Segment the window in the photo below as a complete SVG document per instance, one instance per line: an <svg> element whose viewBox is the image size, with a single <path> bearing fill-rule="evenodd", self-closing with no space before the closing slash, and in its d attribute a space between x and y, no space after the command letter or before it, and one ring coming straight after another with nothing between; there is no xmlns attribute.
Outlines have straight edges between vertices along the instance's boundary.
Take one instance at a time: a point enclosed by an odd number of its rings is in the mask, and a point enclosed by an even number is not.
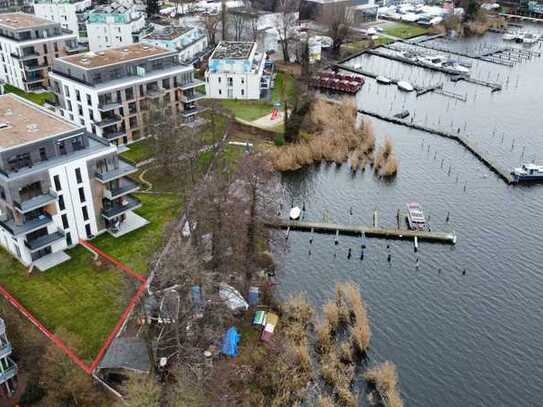
<svg viewBox="0 0 543 407"><path fill-rule="evenodd" d="M86 201L84 190L83 186L82 188L81 186L79 189L79 194L80 202L82 202L82 203Z"/></svg>
<svg viewBox="0 0 543 407"><path fill-rule="evenodd" d="M244 89L241 89L241 95L244 96Z"/></svg>
<svg viewBox="0 0 543 407"><path fill-rule="evenodd" d="M65 84L64 88L64 92L66 97L69 97L70 95L69 89Z"/></svg>
<svg viewBox="0 0 543 407"><path fill-rule="evenodd" d="M59 150L59 154L62 155L66 155L67 153L65 146L65 145L64 141L60 141L58 144ZM73 121L73 118L72 119Z"/></svg>
<svg viewBox="0 0 543 407"><path fill-rule="evenodd" d="M222 90L219 89L218 93L220 94L218 95L222 95Z"/></svg>
<svg viewBox="0 0 543 407"><path fill-rule="evenodd" d="M61 211L65 210L65 204L64 200L63 195L60 195L58 198L58 202L60 212Z"/></svg>
<svg viewBox="0 0 543 407"><path fill-rule="evenodd" d="M76 90L76 99L79 103L81 101L81 97L80 92L79 90Z"/></svg>
<svg viewBox="0 0 543 407"><path fill-rule="evenodd" d="M72 246L73 241L72 243L71 233L70 232L66 233L66 240L67 246Z"/></svg>
<svg viewBox="0 0 543 407"><path fill-rule="evenodd" d="M68 229L69 228L68 217L67 219L67 214L63 214L61 217L63 226L64 229Z"/></svg>
<svg viewBox="0 0 543 407"><path fill-rule="evenodd" d="M233 86L233 79L234 78L230 77L228 79L228 86Z"/></svg>
<svg viewBox="0 0 543 407"><path fill-rule="evenodd" d="M90 220L89 219L88 211L86 206L83 206L82 208L82 212L84 221Z"/></svg>
<svg viewBox="0 0 543 407"><path fill-rule="evenodd" d="M60 191L62 190L59 176L57 175L55 175L54 178L55 189L56 191Z"/></svg>
<svg viewBox="0 0 543 407"><path fill-rule="evenodd" d="M92 238L92 235L91 228L90 224L86 224L85 227L87 238Z"/></svg>
<svg viewBox="0 0 543 407"><path fill-rule="evenodd" d="M42 161L46 161L47 159L46 149L45 147L41 147L39 148L40 160Z"/></svg>
<svg viewBox="0 0 543 407"><path fill-rule="evenodd" d="M75 170L76 180L78 184L81 183L82 183L82 179L81 172L80 168L76 168Z"/></svg>

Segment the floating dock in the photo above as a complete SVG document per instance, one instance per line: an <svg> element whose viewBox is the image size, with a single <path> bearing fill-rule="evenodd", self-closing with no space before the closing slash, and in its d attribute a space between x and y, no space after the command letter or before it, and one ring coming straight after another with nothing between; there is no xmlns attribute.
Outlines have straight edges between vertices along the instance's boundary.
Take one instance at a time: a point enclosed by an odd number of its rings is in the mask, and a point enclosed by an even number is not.
<svg viewBox="0 0 543 407"><path fill-rule="evenodd" d="M404 229L384 228L359 225L342 225L338 224L304 221L278 220L273 222L268 222L269 227L291 230L335 235L337 240L337 235L362 236L386 239L395 239L412 240L434 242L450 244L455 244L457 239L455 233L419 231Z"/></svg>
<svg viewBox="0 0 543 407"><path fill-rule="evenodd" d="M511 184L515 183L515 179L510 173L510 172L500 166L490 158L478 147L472 142L465 137L458 134L455 134L410 122L397 118L380 114L375 112L368 111L363 109L359 109L358 112L385 121L399 125L415 129L450 139L455 140L463 146L491 170L503 179L506 183Z"/></svg>

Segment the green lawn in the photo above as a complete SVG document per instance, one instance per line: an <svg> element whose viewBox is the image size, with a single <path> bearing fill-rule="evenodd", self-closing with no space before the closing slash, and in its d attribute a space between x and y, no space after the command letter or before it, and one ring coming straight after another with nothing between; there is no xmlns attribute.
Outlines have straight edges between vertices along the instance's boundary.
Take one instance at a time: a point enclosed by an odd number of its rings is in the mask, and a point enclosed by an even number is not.
<svg viewBox="0 0 543 407"><path fill-rule="evenodd" d="M27 93L24 91L8 84L4 85L5 93L13 93L18 95L37 104L42 105L46 102L53 99L53 94L49 92L37 93Z"/></svg>
<svg viewBox="0 0 543 407"><path fill-rule="evenodd" d="M427 34L429 30L427 28L419 26L419 25L403 23L394 23L396 24L387 25L383 27L383 32L392 36L398 37L404 39L406 39L425 34Z"/></svg>
<svg viewBox="0 0 543 407"><path fill-rule="evenodd" d="M148 264L152 260L155 253L162 243L163 235L166 225L178 215L181 209L183 202L182 197L178 195L165 195L135 194L142 203L142 207L135 212L151 222L144 227L121 237L115 238L106 233L99 236L91 242L103 251L131 267L137 273L144 274L148 272Z"/></svg>
<svg viewBox="0 0 543 407"><path fill-rule="evenodd" d="M151 158L153 155L153 150L148 140L143 140L129 145L129 150L122 153L121 156L124 158L136 163Z"/></svg>
<svg viewBox="0 0 543 407"><path fill-rule="evenodd" d="M88 361L92 360L114 327L135 287L123 272L115 270L105 264L99 267L94 264L91 253L79 246L67 252L73 259L45 272L35 271L30 277L25 268L14 257L0 249L0 283L9 291L52 332L62 327L81 339L81 349L76 349L77 353Z"/></svg>

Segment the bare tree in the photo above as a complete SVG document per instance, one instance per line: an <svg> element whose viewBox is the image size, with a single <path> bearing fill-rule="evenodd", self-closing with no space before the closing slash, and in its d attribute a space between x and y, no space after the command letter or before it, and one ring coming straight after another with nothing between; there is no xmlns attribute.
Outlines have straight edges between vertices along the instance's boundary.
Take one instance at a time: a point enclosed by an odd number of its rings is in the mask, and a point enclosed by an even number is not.
<svg viewBox="0 0 543 407"><path fill-rule="evenodd" d="M276 30L278 34L282 49L284 61L288 63L290 59L289 49L295 32L298 19L298 13L300 2L300 0L278 0L278 14L275 23Z"/></svg>
<svg viewBox="0 0 543 407"><path fill-rule="evenodd" d="M228 11L227 9L226 0L221 0L221 10L220 14L221 18L221 25L222 33L221 40L225 41L229 38L227 36L228 32L227 19L228 21L227 15Z"/></svg>
<svg viewBox="0 0 543 407"><path fill-rule="evenodd" d="M219 25L221 21L221 12L217 15L212 14L208 13L203 16L201 20L207 35L208 41L210 45L216 45L217 41L216 39Z"/></svg>
<svg viewBox="0 0 543 407"><path fill-rule="evenodd" d="M328 36L331 37L333 42L332 47L332 52L334 57L340 56L339 55L341 47L345 40L351 32L352 22L352 16L347 7L341 4L337 4L332 7L326 8L321 17L320 18L320 22L328 28Z"/></svg>

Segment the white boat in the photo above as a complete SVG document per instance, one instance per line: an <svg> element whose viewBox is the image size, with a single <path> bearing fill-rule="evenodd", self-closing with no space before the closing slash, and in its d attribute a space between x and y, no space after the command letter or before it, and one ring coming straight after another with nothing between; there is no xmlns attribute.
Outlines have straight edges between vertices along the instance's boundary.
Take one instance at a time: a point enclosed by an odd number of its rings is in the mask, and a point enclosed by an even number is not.
<svg viewBox="0 0 543 407"><path fill-rule="evenodd" d="M407 92L411 92L414 91L414 87L408 82L404 81L399 81L397 84L398 88L403 91Z"/></svg>
<svg viewBox="0 0 543 407"><path fill-rule="evenodd" d="M428 228L424 214L419 204L415 202L407 203L407 217L409 228L412 230L427 230Z"/></svg>
<svg viewBox="0 0 543 407"><path fill-rule="evenodd" d="M511 173L515 178L516 182L523 181L543 181L543 165L538 165L530 163L527 163L518 168L513 169Z"/></svg>
<svg viewBox="0 0 543 407"><path fill-rule="evenodd" d="M377 82L383 84L388 85L392 83L392 80L384 76L377 76L376 79Z"/></svg>
<svg viewBox="0 0 543 407"><path fill-rule="evenodd" d="M511 41L515 40L516 36L516 34L515 33L507 32L502 36L502 40L507 41Z"/></svg>
<svg viewBox="0 0 543 407"><path fill-rule="evenodd" d="M290 214L290 219L295 220L299 219L301 214L301 209L298 207L293 207L290 211L289 216Z"/></svg>
<svg viewBox="0 0 543 407"><path fill-rule="evenodd" d="M243 310L247 310L249 308L249 304L247 302L239 292L233 287L221 281L219 288L219 297L226 303L227 307L233 311Z"/></svg>
<svg viewBox="0 0 543 407"><path fill-rule="evenodd" d="M523 37L523 43L529 44L533 44L537 42L540 39L538 35L531 33L525 33Z"/></svg>
<svg viewBox="0 0 543 407"><path fill-rule="evenodd" d="M450 60L443 63L442 66L444 68L450 69L462 74L470 73L470 69L453 60Z"/></svg>

